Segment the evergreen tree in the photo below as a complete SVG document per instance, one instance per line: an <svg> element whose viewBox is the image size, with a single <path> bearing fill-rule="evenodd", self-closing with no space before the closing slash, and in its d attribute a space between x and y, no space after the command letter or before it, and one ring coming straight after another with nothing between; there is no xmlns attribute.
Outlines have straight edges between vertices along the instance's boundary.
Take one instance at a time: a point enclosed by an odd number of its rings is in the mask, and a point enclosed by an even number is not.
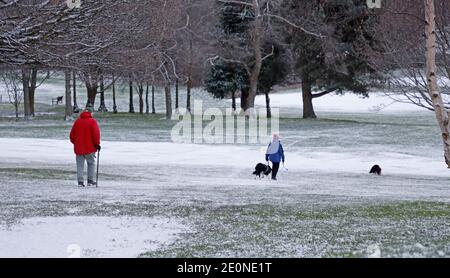
<svg viewBox="0 0 450 278"><path fill-rule="evenodd" d="M230 1L217 4L220 11L220 23L217 27L219 35L220 58L216 64L212 68L206 82L206 89L217 97L222 98L237 90L241 90L241 109L246 110L249 108L254 108L254 97L251 97L251 90L257 94L266 94L268 116L270 116L270 103L268 95L272 87L283 79L287 72L285 69L285 61L281 59L282 47L275 42L279 40L275 36L276 31L269 27L268 21L264 23L264 28L259 29L260 42L255 46L254 38L256 30L252 26L256 24L255 9L253 5ZM255 55L256 48L260 51L259 55Z"/></svg>
<svg viewBox="0 0 450 278"><path fill-rule="evenodd" d="M321 26L322 36L313 36L303 32L294 32L288 37L288 41L293 47L293 52L296 57L296 68L302 80L303 102L303 118L316 118L313 103L313 99L335 92L342 93L347 90L367 97L368 88L371 84L368 75L374 73L367 61L369 50L376 48L376 42L373 35L373 29L377 19L375 15L371 13L367 6L367 0L325 0L323 1L312 1L306 4L302 1L291 1L288 6L289 13L305 9L305 4L310 9L314 10L314 18L321 21L315 23ZM316 94L312 93L313 89L325 90Z"/></svg>
<svg viewBox="0 0 450 278"><path fill-rule="evenodd" d="M258 84L259 93L265 95L267 115L268 118L271 118L272 114L269 94L273 87L274 86L281 83L286 76L288 72L287 68L288 68L286 59L285 61L284 49L279 45L275 43L267 43L265 48L272 48L273 54L269 57L263 61L260 75L259 76L259 86Z"/></svg>
<svg viewBox="0 0 450 278"><path fill-rule="evenodd" d="M236 110L235 93L237 90L244 91L248 90L248 76L245 70L239 68L232 64L228 63L218 63L212 67L205 81L205 89L212 94L217 98L222 99L231 95L232 97L232 105L234 110Z"/></svg>

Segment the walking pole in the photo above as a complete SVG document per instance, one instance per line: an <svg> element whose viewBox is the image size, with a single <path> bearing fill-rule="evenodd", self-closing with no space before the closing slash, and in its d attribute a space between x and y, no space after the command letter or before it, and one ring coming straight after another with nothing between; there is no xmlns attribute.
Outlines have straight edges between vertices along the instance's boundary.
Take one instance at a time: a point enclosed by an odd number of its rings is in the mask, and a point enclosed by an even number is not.
<svg viewBox="0 0 450 278"><path fill-rule="evenodd" d="M99 162L100 154L100 150L98 150L97 161L97 166L96 181L96 188L98 188L98 184L99 170Z"/></svg>

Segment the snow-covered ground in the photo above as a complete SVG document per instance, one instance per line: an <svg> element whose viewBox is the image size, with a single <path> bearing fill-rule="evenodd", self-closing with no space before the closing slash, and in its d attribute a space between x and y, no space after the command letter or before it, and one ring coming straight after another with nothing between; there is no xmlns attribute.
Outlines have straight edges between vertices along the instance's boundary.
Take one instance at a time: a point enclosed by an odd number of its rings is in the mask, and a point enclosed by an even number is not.
<svg viewBox="0 0 450 278"><path fill-rule="evenodd" d="M102 142L103 148L102 159L101 163L106 167L110 165L118 166L122 165L131 166L155 167L159 165L182 166L197 167L195 166L236 167L237 161L246 168L250 168L257 163L261 162L265 152L265 147L224 145L203 145L168 143L150 142L107 142ZM450 177L450 173L441 160L426 155L420 156L389 152L381 152L369 157L357 152L349 152L341 153L312 151L305 148L290 150L288 149L286 166L295 171L332 173L343 173L358 174L365 173L376 162L384 166L386 175L414 175L423 176ZM3 158L14 164L24 164L29 163L34 164L53 165L70 164L74 161L73 147L65 140L0 138L0 146ZM410 166L412 165L420 165L420 169Z"/></svg>
<svg viewBox="0 0 450 278"><path fill-rule="evenodd" d="M367 248L374 245L380 246L382 255L399 257L450 256L450 193L448 183L450 173L443 163L441 141L433 114L405 104L394 104L387 96L374 94L366 100L353 95L340 96L331 95L315 100L320 120L299 120L301 97L299 92L290 91L271 95L273 107L279 107L285 117L280 120L280 130L287 157L286 166L289 170L281 169L278 183L250 176L255 164L264 160L265 139L260 145L200 145L172 143L170 139L170 125L156 117L119 115L115 117L99 115L103 138L100 171L100 188L76 188L74 151L67 138L71 125L58 119L38 119L29 123L0 120L0 257L65 257L76 254L79 245L81 257L134 257L139 255L157 257L282 257L367 256ZM63 87L51 83L39 101L44 104ZM368 171L373 164L381 164L384 175L380 177L369 176ZM126 107L126 94L120 96L121 106ZM217 101L220 107L230 106L228 101ZM214 106L215 100L208 100L204 108ZM264 105L264 97L258 97L257 104Z"/></svg>
<svg viewBox="0 0 450 278"><path fill-rule="evenodd" d="M21 223L0 231L0 258L71 258L104 257L111 258L136 257L149 250L154 250L162 244L173 240L174 234L182 232L185 228L178 223L163 218L111 217L37 217L23 220Z"/></svg>
<svg viewBox="0 0 450 278"><path fill-rule="evenodd" d="M327 95L313 100L315 110L323 112L344 112L349 113L353 112L360 113L375 113L382 112L386 113L393 112L413 112L422 111L424 109L409 103L404 103L393 100L381 92L371 92L369 98L364 98L355 94L343 94L345 95L333 94ZM297 91L291 91L270 95L271 103L271 107L286 108L293 108L302 109L302 95ZM256 105L265 106L265 96L258 96L256 101Z"/></svg>

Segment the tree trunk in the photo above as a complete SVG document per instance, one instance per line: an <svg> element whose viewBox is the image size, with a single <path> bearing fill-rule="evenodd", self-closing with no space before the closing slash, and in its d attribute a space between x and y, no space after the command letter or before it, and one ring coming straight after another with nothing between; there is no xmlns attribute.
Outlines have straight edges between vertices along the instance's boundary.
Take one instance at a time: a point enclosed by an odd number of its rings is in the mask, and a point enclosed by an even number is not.
<svg viewBox="0 0 450 278"><path fill-rule="evenodd" d="M248 90L246 89L241 89L241 109L244 111L246 111L248 108L249 107L247 102L248 98Z"/></svg>
<svg viewBox="0 0 450 278"><path fill-rule="evenodd" d="M115 78L113 74L112 92L113 90L113 113L116 114L118 113L116 102L116 95Z"/></svg>
<svg viewBox="0 0 450 278"><path fill-rule="evenodd" d="M172 105L171 92L170 85L166 85L165 88L165 95L166 113L166 119L170 120L172 117Z"/></svg>
<svg viewBox="0 0 450 278"><path fill-rule="evenodd" d="M261 49L262 39L262 31L263 33L262 24L262 18L259 4L259 0L253 0L253 9L255 13L256 17L254 23L254 28L252 36L252 46L254 53L254 64L251 71L250 78L250 88L247 100L247 110L251 110L246 112L246 116L254 116L255 100L258 90L258 83L262 65L262 53Z"/></svg>
<svg viewBox="0 0 450 278"><path fill-rule="evenodd" d="M32 68L31 73L31 78L29 88L30 107L30 115L33 117L35 117L35 93L37 85L37 74L38 72L36 68Z"/></svg>
<svg viewBox="0 0 450 278"><path fill-rule="evenodd" d="M259 74L260 70L254 69L250 78L250 87L247 98L246 107L247 105L246 114L248 116L252 116L254 113L255 103L255 99L257 94L258 86L258 82ZM255 68L257 67L255 64Z"/></svg>
<svg viewBox="0 0 450 278"><path fill-rule="evenodd" d="M70 71L65 71L65 121L69 121L73 120L72 116L73 110L72 104L71 87L71 75Z"/></svg>
<svg viewBox="0 0 450 278"><path fill-rule="evenodd" d="M187 86L187 96L186 109L190 114L191 112L191 97L192 81L190 76L188 77Z"/></svg>
<svg viewBox="0 0 450 278"><path fill-rule="evenodd" d="M89 107L94 108L94 106L96 98L97 93L98 85L97 83L92 83L86 82L86 87L87 91L88 99L86 106L86 108Z"/></svg>
<svg viewBox="0 0 450 278"><path fill-rule="evenodd" d="M188 71L187 90L187 96L186 109L190 114L191 112L191 99L192 79L193 59L194 52L193 51L193 41L192 34L193 33L189 32L189 64Z"/></svg>
<svg viewBox="0 0 450 278"><path fill-rule="evenodd" d="M149 85L147 81L146 86L146 95L145 100L146 110L146 114L149 114Z"/></svg>
<svg viewBox="0 0 450 278"><path fill-rule="evenodd" d="M155 103L155 88L152 84L152 114L156 114Z"/></svg>
<svg viewBox="0 0 450 278"><path fill-rule="evenodd" d="M133 83L131 80L129 83L129 113L135 113L133 99Z"/></svg>
<svg viewBox="0 0 450 278"><path fill-rule="evenodd" d="M302 79L302 85L303 105L303 118L306 119L313 119L317 118L317 117L314 110L313 102L312 87L310 82L308 79L307 75L303 74Z"/></svg>
<svg viewBox="0 0 450 278"><path fill-rule="evenodd" d="M104 90L105 92L104 85L104 81L103 77L101 77L100 86L100 105L98 109L99 112L108 112L108 110L105 104L105 99Z"/></svg>
<svg viewBox="0 0 450 278"><path fill-rule="evenodd" d="M19 119L19 103L15 102L17 103L14 104L15 110L16 121L20 120Z"/></svg>
<svg viewBox="0 0 450 278"><path fill-rule="evenodd" d="M14 103L15 113L16 119L14 120L19 121L19 108L20 104L19 93L17 89L18 88L14 88L14 101L13 105Z"/></svg>
<svg viewBox="0 0 450 278"><path fill-rule="evenodd" d="M77 96L76 79L76 73L74 70L72 75L73 77L73 84L72 82L73 88L73 112L75 113L79 113L79 108L77 104Z"/></svg>
<svg viewBox="0 0 450 278"><path fill-rule="evenodd" d="M436 54L436 37L435 4L434 0L425 0L426 36L426 67L428 91L432 101L438 123L441 130L444 147L444 156L446 164L450 169L450 136L449 113L446 109L438 86L437 77Z"/></svg>
<svg viewBox="0 0 450 278"><path fill-rule="evenodd" d="M144 114L144 98L143 100L144 88L143 83L139 83L138 88L139 104L139 114Z"/></svg>
<svg viewBox="0 0 450 278"><path fill-rule="evenodd" d="M176 79L175 86L175 108L177 114L179 110L179 83L178 79Z"/></svg>
<svg viewBox="0 0 450 278"><path fill-rule="evenodd" d="M268 91L266 92L265 93L266 104L267 118L271 118L272 116L271 111L270 100L270 96Z"/></svg>
<svg viewBox="0 0 450 278"><path fill-rule="evenodd" d="M232 108L233 112L236 112L237 107L236 106L236 93L234 90L232 93Z"/></svg>
<svg viewBox="0 0 450 278"><path fill-rule="evenodd" d="M30 71L28 68L24 67L23 69L22 67L22 81L23 89L24 109L24 117L27 121L31 119L30 104L29 81L30 83Z"/></svg>

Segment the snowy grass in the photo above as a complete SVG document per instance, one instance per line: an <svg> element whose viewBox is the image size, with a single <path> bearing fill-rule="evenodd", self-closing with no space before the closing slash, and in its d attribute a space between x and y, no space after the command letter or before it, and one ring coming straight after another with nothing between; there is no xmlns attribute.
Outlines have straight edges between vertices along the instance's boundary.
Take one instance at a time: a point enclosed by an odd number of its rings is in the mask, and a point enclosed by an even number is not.
<svg viewBox="0 0 450 278"><path fill-rule="evenodd" d="M394 176L375 178L352 174L330 174L317 178L322 173L283 173L280 183L250 179L247 169L228 168L231 172L226 175L214 165L206 166L132 166L111 165L103 169L102 174L121 173L113 180L103 180L100 188L78 189L70 177L64 176L54 179L32 179L6 176L0 185L1 205L0 218L1 230L17 230L17 225L32 219L44 217L56 218L50 225L59 225L58 219L73 217L83 219L136 217L140 219L159 218L188 227L178 231L171 239L140 253L144 257L363 257L371 255L367 248L374 244L380 246L382 257L450 257L449 243L450 227L450 199L446 185L447 178L407 176ZM101 245L95 254L106 257L105 249ZM5 240L19 234L9 233ZM60 169L71 169L69 164ZM120 249L113 249L117 255ZM203 175L198 177L199 169ZM56 246L49 245L50 250Z"/></svg>
<svg viewBox="0 0 450 278"><path fill-rule="evenodd" d="M122 113L118 114L106 113L96 113L95 116L101 126L103 138L118 141L127 141L131 140L144 141L154 138L160 138L160 141L167 140L170 135L170 130L175 123L163 120L164 116L160 114L152 115L146 115ZM17 122L12 118L0 118L0 136L5 137L42 138L51 138L66 139L73 123L63 121L63 113L60 108L52 109L53 114L42 115L32 121L28 122L21 121Z"/></svg>
<svg viewBox="0 0 450 278"><path fill-rule="evenodd" d="M26 168L20 167L22 168L0 168L0 176L5 178L9 178L29 180L46 180L69 179L73 179L76 175L76 171L70 171L61 169L53 168ZM116 180L121 178L123 176L111 174L103 174L102 178L106 180Z"/></svg>
<svg viewBox="0 0 450 278"><path fill-rule="evenodd" d="M365 146L370 145L382 145L390 149L411 147L410 151L414 152L414 149L426 147L438 148L441 144L438 129L435 123L434 114L424 112L420 113L408 113L399 115L344 113L327 113L322 118L315 120L305 120L297 118L285 117L280 118L280 131L285 143L293 146L330 147L340 147L344 148L351 142L355 142L359 145ZM170 133L176 122L164 120L163 114L145 115L122 113L118 114L106 113L96 113L95 116L99 122L102 132L102 137L109 141L154 141L171 142ZM11 118L0 118L0 136L9 138L18 137L31 138L66 139L70 130L72 123L62 121L62 113L42 116L30 122L16 122Z"/></svg>
<svg viewBox="0 0 450 278"><path fill-rule="evenodd" d="M373 204L374 200L359 200L365 204L352 204L349 200L322 196L310 196L298 203L280 204L256 204L241 206L225 206L209 208L199 207L187 207L180 213L187 215L197 214L194 221L197 232L188 234L161 250L146 253L142 256L157 257L235 257L239 256L252 257L363 257L371 255L368 247L375 244L380 247L382 257L399 257L414 256L441 257L450 255L448 246L450 225L450 208L449 204L421 202L395 202L379 205ZM412 253L411 247L423 246Z"/></svg>
<svg viewBox="0 0 450 278"><path fill-rule="evenodd" d="M155 247L140 243L141 238L153 239L151 227L143 231L140 224L126 225L120 220L116 220L121 238L138 239L138 243L131 249L136 250L148 249L140 253L144 257L363 257L371 255L367 248L374 244L379 246L383 257L449 257L450 227L450 200L438 201L448 190L444 186L445 179L410 178L416 184L409 189L421 192L420 188L428 188L424 194L392 194L400 187L411 183L401 177L371 180L348 174L339 174L321 180L317 180L317 174L307 173L293 177L285 176L281 183L248 179L245 171L236 171L232 179L220 176L221 172L213 166L201 168L204 178L196 178L198 167L177 167L177 171L184 174L173 176L173 167L154 168L131 166L111 166L104 170L108 173L123 173L113 181L104 180L100 189L77 189L71 178L65 176L54 179L26 179L22 177L5 177L0 186L1 205L0 218L2 238L7 241L23 235L22 239L48 242L36 232L49 227L57 228L66 223L71 227L87 225L93 221L100 224L93 230L111 233L104 219L138 218L144 221L158 218L185 228L174 230L170 240L159 242ZM95 242L95 235L74 236L63 228L58 241L69 244L79 241L91 251L85 256L133 256L128 251ZM5 255L60 256L63 244L50 244L39 253L24 246ZM42 217L47 218L40 229L29 224ZM130 180L134 176L148 177L148 180ZM71 223L72 216L80 220ZM321 188L326 182L330 186Z"/></svg>

